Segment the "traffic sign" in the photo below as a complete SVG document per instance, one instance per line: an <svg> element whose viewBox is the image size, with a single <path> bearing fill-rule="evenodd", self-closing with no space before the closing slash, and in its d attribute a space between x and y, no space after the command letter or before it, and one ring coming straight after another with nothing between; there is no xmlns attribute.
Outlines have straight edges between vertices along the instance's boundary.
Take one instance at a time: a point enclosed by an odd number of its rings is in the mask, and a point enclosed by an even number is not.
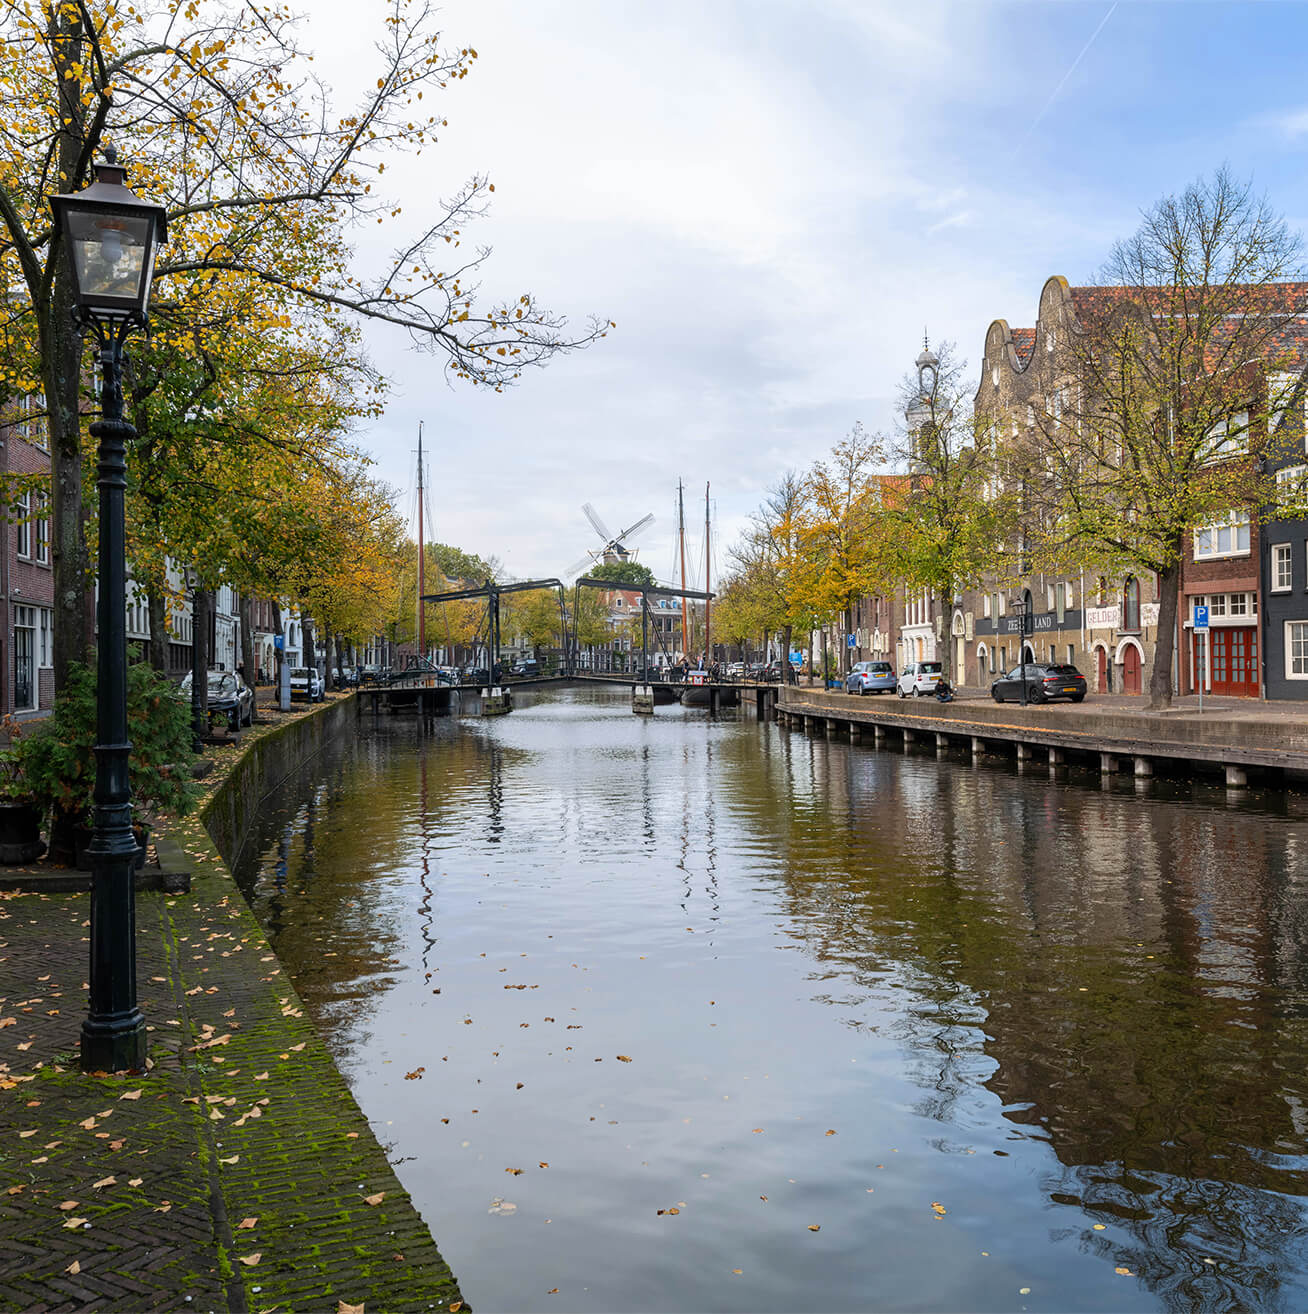
<svg viewBox="0 0 1308 1314"><path fill-rule="evenodd" d="M847 647L852 649L856 647L856 636L850 633L847 637Z"/></svg>
<svg viewBox="0 0 1308 1314"><path fill-rule="evenodd" d="M284 636L279 634L274 636L274 647L275 651L283 651L285 646L285 640Z"/></svg>
<svg viewBox="0 0 1308 1314"><path fill-rule="evenodd" d="M1195 632L1208 632L1209 628L1209 607L1205 605L1195 605L1193 619Z"/></svg>

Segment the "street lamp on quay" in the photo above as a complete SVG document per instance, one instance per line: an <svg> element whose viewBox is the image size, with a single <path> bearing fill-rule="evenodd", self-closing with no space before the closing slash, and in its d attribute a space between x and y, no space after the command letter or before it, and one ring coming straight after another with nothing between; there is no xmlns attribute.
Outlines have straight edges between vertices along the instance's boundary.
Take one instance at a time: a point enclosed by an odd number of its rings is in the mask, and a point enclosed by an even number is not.
<svg viewBox="0 0 1308 1314"><path fill-rule="evenodd" d="M101 418L91 424L90 434L98 440L99 523L97 629L97 731L93 829L90 940L89 1010L82 1024L80 1058L83 1071L142 1070L146 1059L146 1027L137 1002L133 871L136 846L131 827L127 709L126 562L124 506L126 483L125 445L137 432L123 417L122 348L128 332L145 326L156 248L167 240L164 207L139 199L125 184L126 171L109 147L92 183L80 192L49 197L65 257L61 275L70 277L76 325L95 334L102 377Z"/></svg>

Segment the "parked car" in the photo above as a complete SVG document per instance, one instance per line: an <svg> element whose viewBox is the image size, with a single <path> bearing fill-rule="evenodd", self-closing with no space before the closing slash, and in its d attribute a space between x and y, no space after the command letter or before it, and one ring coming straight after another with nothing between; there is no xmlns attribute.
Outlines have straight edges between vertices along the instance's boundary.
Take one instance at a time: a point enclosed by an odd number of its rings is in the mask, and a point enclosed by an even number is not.
<svg viewBox="0 0 1308 1314"><path fill-rule="evenodd" d="M911 695L918 697L933 694L936 686L943 677L942 663L938 661L910 662L899 675L896 687L900 699Z"/></svg>
<svg viewBox="0 0 1308 1314"><path fill-rule="evenodd" d="M208 708L211 717L224 716L233 730L253 724L254 694L237 673L210 670L207 674ZM193 687L192 673L188 673L181 682L180 689L185 699L189 701Z"/></svg>
<svg viewBox="0 0 1308 1314"><path fill-rule="evenodd" d="M359 684L372 684L377 682L379 678L378 668L375 666L368 666L359 669Z"/></svg>
<svg viewBox="0 0 1308 1314"><path fill-rule="evenodd" d="M1025 685L1027 701L1036 704L1063 698L1079 704L1085 698L1087 690L1086 679L1073 664L1029 663L1025 664ZM1021 701L1023 696L1023 666L1019 665L992 682L991 695L996 702Z"/></svg>
<svg viewBox="0 0 1308 1314"><path fill-rule="evenodd" d="M539 661L533 658L524 658L515 663L511 669L510 674L519 677L533 677L541 675Z"/></svg>
<svg viewBox="0 0 1308 1314"><path fill-rule="evenodd" d="M324 699L325 693L322 679L316 668L297 667L291 669L289 678L291 699L306 699L311 702L319 702Z"/></svg>
<svg viewBox="0 0 1308 1314"><path fill-rule="evenodd" d="M869 693L894 692L897 686L897 680L892 663L885 661L866 661L855 664L846 677L845 686L847 693L865 695Z"/></svg>

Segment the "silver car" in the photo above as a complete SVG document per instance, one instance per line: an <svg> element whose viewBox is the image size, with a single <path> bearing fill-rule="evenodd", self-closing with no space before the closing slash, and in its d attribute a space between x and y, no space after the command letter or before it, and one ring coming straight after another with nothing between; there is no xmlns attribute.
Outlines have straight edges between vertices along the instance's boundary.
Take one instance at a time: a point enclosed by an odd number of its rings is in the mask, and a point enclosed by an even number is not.
<svg viewBox="0 0 1308 1314"><path fill-rule="evenodd" d="M855 664L845 678L845 690L851 694L865 695L869 693L895 692L897 682L893 666L889 661L866 661Z"/></svg>

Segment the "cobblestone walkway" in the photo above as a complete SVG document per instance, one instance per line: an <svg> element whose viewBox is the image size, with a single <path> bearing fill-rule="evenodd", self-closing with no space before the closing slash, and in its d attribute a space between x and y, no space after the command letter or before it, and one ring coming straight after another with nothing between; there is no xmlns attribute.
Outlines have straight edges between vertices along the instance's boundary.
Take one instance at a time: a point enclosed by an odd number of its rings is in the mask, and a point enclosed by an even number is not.
<svg viewBox="0 0 1308 1314"><path fill-rule="evenodd" d="M396 1311L462 1308L457 1285L226 870L211 847L196 863L191 894L137 896L140 1002L150 1028L150 1071L133 1077L89 1077L78 1072L76 1055L87 990L89 895L0 895L0 1236L0 1308L26 1311L67 1310Z"/></svg>

